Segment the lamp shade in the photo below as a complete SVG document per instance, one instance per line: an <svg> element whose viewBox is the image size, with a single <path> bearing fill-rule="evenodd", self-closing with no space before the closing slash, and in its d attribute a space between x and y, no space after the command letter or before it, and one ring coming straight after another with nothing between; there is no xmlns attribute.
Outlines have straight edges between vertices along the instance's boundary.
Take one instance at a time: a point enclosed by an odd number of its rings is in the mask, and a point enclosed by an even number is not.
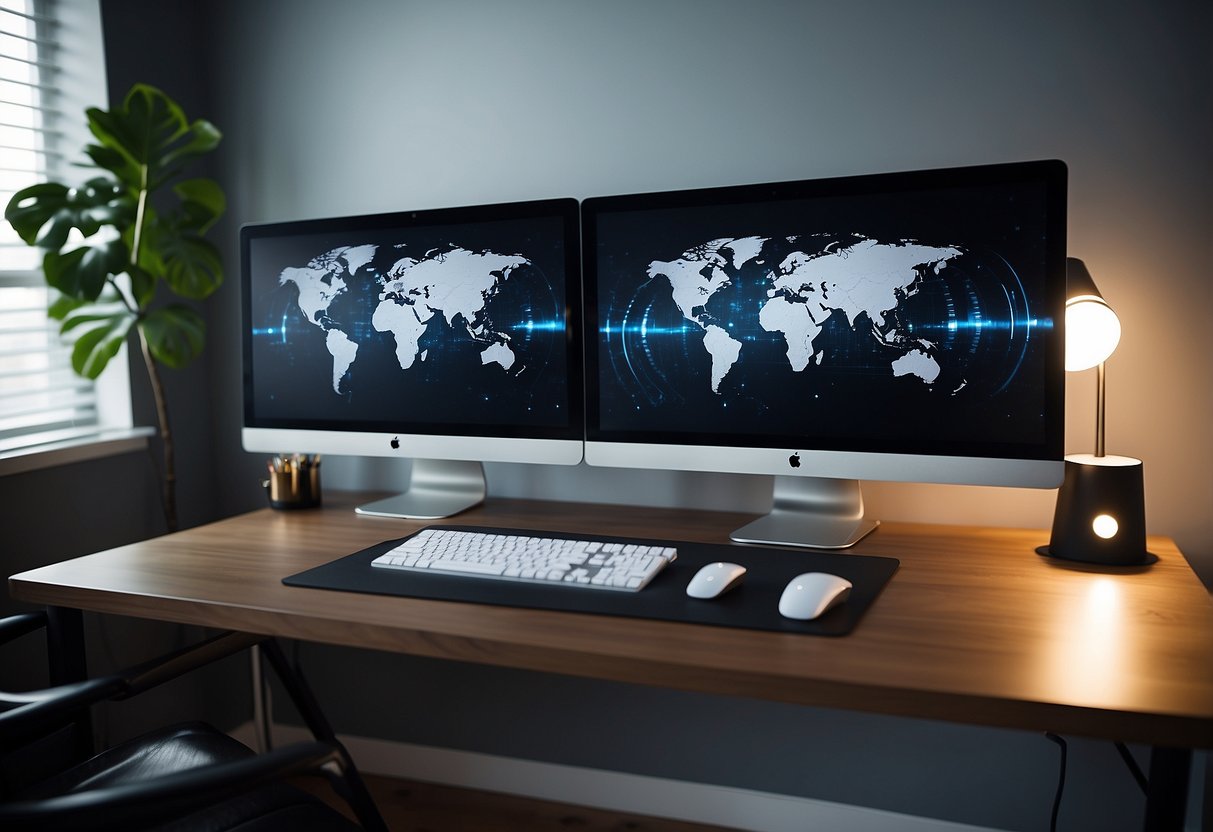
<svg viewBox="0 0 1213 832"><path fill-rule="evenodd" d="M1067 283L1065 371L1082 371L1096 366L1107 360L1117 347L1122 332L1119 318L1103 299L1083 261L1076 258L1067 258Z"/></svg>

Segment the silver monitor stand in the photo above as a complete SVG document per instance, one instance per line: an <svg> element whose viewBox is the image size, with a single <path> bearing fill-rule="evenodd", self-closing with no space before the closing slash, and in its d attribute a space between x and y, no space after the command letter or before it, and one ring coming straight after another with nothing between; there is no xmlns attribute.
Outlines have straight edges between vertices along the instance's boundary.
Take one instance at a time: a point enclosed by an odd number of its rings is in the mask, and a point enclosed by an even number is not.
<svg viewBox="0 0 1213 832"><path fill-rule="evenodd" d="M878 526L880 521L866 519L859 482L854 480L788 476L774 476L773 503L770 513L733 532L730 537L734 542L840 549L852 546Z"/></svg>
<svg viewBox="0 0 1213 832"><path fill-rule="evenodd" d="M356 507L356 513L371 516L429 520L452 516L483 502L486 494L486 485L482 463L475 461L413 459L409 488L401 494Z"/></svg>

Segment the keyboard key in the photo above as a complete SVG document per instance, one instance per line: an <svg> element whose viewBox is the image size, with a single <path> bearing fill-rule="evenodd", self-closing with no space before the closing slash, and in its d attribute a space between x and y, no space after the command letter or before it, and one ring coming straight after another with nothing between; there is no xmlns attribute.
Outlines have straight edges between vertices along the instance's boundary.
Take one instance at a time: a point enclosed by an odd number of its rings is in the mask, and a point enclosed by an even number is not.
<svg viewBox="0 0 1213 832"><path fill-rule="evenodd" d="M442 559L431 562L428 568L433 571L472 573L487 575L502 575L506 568L502 565L480 562L473 560L459 561L459 560Z"/></svg>

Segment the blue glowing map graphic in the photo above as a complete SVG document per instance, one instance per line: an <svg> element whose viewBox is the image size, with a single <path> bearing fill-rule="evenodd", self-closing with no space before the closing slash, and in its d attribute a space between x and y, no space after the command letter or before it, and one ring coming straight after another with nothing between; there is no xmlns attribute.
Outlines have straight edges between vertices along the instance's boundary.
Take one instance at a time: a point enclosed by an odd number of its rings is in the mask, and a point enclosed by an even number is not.
<svg viewBox="0 0 1213 832"><path fill-rule="evenodd" d="M764 276L770 284L758 313L758 323L765 332L780 333L787 346L788 365L794 372L803 372L810 362L820 365L826 350L814 345L827 317L839 311L853 328L860 314L867 315L871 333L881 343L902 347L900 356L891 362L893 376L914 375L930 385L940 374L940 366L931 353L937 345L924 338L913 338L898 330L896 318L890 316L902 300L916 292L920 268L937 273L962 252L956 247L932 247L906 242L890 245L866 238L843 246L829 245L824 251L812 254L794 250ZM712 358L711 388L715 391L739 357L743 342L728 335L728 322L717 323L706 308L713 295L733 281L727 269L739 270L760 257L767 240L759 236L740 239L717 239L691 250L672 262L652 262L647 274L669 281L674 302L686 318L704 329L704 346Z"/></svg>
<svg viewBox="0 0 1213 832"><path fill-rule="evenodd" d="M489 251L473 252L454 245L448 249L428 252L420 259L405 257L394 262L384 275L372 275L381 288L370 322L376 332L390 333L395 339L395 353L401 370L409 370L416 361L426 361L428 350L420 349L420 341L434 315L442 315L448 327L460 326L471 340L484 346L479 356L483 364L497 363L505 372L514 368L517 358L510 335L495 328L488 313L489 304L514 269L531 264L524 256L498 254ZM374 261L377 245L364 245L336 248L312 260L304 267L285 268L279 279L281 284L294 283L298 290L298 306L308 321L326 332L325 345L333 360L332 387L340 395L342 383L357 358L359 343L351 338L328 313L333 300L348 290L346 276L356 280L359 270Z"/></svg>
<svg viewBox="0 0 1213 832"><path fill-rule="evenodd" d="M537 248L538 257L471 243L402 243L383 233L370 242L358 239L266 249L254 303L254 353L258 361L260 406L265 413L303 414L307 418L363 422L449 422L484 423L503 418L519 424L561 424L566 418L562 408L566 389L564 365L565 333L563 289L551 281L539 260L552 263L552 252Z"/></svg>

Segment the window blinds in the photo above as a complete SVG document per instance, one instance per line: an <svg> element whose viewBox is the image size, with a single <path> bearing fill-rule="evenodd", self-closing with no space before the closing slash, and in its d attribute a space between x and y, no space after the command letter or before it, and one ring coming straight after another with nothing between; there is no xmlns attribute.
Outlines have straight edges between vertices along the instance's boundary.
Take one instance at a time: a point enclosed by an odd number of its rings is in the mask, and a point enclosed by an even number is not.
<svg viewBox="0 0 1213 832"><path fill-rule="evenodd" d="M72 373L69 347L58 333L58 323L46 317L50 295L40 273L42 252L23 243L7 222L0 222L0 452L31 444L68 439L97 431L98 412L94 385ZM71 60L55 39L59 25L53 0L0 0L0 205L5 205L17 190L47 179L72 182L81 177L68 166L67 152L75 153L84 145L83 114L61 112L61 96L56 92L65 61Z"/></svg>

